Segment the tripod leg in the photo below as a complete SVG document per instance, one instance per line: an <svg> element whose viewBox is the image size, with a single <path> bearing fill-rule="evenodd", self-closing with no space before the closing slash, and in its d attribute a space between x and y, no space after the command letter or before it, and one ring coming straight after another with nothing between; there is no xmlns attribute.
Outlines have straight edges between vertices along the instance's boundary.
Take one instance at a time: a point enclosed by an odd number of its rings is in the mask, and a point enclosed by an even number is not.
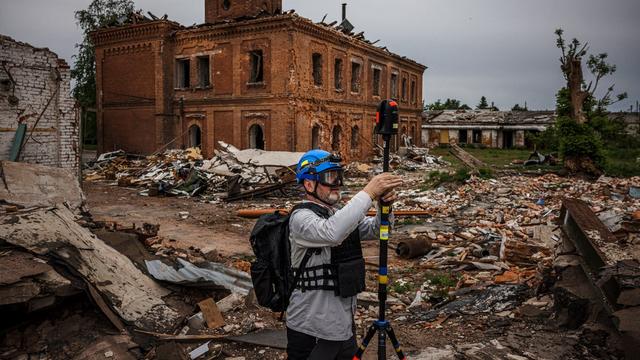
<svg viewBox="0 0 640 360"><path fill-rule="evenodd" d="M353 358L353 360L359 360L363 354L370 341L374 335L377 329L373 323L369 328L366 335L365 336L362 341L362 342Z"/></svg>
<svg viewBox="0 0 640 360"><path fill-rule="evenodd" d="M386 333L384 329L380 329L379 333L378 334L378 360L382 360L386 359Z"/></svg>
<svg viewBox="0 0 640 360"><path fill-rule="evenodd" d="M386 331L397 355L400 360L406 360L406 358L403 352L395 334L390 324L386 329Z"/></svg>

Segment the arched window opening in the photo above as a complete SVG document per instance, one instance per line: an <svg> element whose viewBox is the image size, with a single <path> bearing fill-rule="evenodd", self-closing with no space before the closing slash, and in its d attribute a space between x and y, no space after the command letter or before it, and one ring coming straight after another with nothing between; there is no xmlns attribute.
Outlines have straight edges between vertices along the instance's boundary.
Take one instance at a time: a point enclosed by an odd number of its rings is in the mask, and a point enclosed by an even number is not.
<svg viewBox="0 0 640 360"><path fill-rule="evenodd" d="M359 129L357 125L355 126L353 126L351 130L351 149L354 150L358 148L359 138Z"/></svg>
<svg viewBox="0 0 640 360"><path fill-rule="evenodd" d="M254 149L258 149L265 150L264 138L264 134L261 126L257 124L253 124L249 129L249 147Z"/></svg>
<svg viewBox="0 0 640 360"><path fill-rule="evenodd" d="M332 134L332 150L335 151L339 151L340 149L340 142L341 128L339 125L335 125L333 129Z"/></svg>
<svg viewBox="0 0 640 360"><path fill-rule="evenodd" d="M201 147L201 130L199 126L194 124L190 126L189 131L189 147Z"/></svg>
<svg viewBox="0 0 640 360"><path fill-rule="evenodd" d="M312 128L311 135L311 149L318 149L320 144L319 143L320 132L320 128L318 125L314 125Z"/></svg>

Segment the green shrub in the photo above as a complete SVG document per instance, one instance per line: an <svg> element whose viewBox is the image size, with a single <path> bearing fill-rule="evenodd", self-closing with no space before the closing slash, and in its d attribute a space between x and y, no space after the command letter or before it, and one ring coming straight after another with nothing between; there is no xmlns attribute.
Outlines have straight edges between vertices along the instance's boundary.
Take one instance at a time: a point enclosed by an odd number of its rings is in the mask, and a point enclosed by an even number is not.
<svg viewBox="0 0 640 360"><path fill-rule="evenodd" d="M457 182L461 183L466 181L466 180L470 179L470 174L468 169L463 167L464 168L461 168L457 169L453 177L454 181Z"/></svg>
<svg viewBox="0 0 640 360"><path fill-rule="evenodd" d="M478 171L479 172L478 176L483 179L489 179L494 178L494 174L492 169L488 167L482 167L484 168L479 168Z"/></svg>
<svg viewBox="0 0 640 360"><path fill-rule="evenodd" d="M560 155L564 160L568 157L587 157L600 167L604 167L604 148L602 140L599 134L591 127L587 124L579 124L568 117L562 116L557 118L556 125L558 136L558 150Z"/></svg>

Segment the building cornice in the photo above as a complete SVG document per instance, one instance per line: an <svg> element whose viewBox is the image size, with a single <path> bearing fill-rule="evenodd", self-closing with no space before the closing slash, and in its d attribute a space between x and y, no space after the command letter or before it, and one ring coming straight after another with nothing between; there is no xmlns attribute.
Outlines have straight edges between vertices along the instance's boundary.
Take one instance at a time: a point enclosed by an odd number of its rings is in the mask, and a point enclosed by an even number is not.
<svg viewBox="0 0 640 360"><path fill-rule="evenodd" d="M276 16L243 21L201 26L195 28L190 28L179 30L176 34L177 45L194 40L212 40L229 39L240 36L246 33L258 33L280 31L284 31L290 26L292 17L289 15L278 15Z"/></svg>
<svg viewBox="0 0 640 360"><path fill-rule="evenodd" d="M369 56L387 59L413 69L422 74L428 67L415 61L391 52L388 52L366 42L354 38L343 33L338 30L329 27L316 24L305 18L297 16L294 20L295 28L309 35L321 38L340 46L355 47L368 54Z"/></svg>
<svg viewBox="0 0 640 360"><path fill-rule="evenodd" d="M181 29L177 32L176 37L178 44L194 40L216 40L236 37L246 33L260 33L292 30L301 32L324 40L339 46L354 47L374 58L390 60L422 74L427 67L415 61L390 52L385 51L373 45L345 34L335 29L313 23L311 20L295 15L284 14L275 16L237 22L200 26L196 28Z"/></svg>
<svg viewBox="0 0 640 360"><path fill-rule="evenodd" d="M168 36L172 31L180 29L180 25L174 22L166 20L159 20L140 24L127 25L118 27L101 29L90 33L91 39L96 47L102 47L113 44L127 41L154 40Z"/></svg>

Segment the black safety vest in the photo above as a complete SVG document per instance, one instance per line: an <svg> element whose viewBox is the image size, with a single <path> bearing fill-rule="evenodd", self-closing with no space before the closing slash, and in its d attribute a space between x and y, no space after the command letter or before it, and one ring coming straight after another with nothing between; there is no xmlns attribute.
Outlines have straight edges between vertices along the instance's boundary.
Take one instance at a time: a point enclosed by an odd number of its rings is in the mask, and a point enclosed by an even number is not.
<svg viewBox="0 0 640 360"><path fill-rule="evenodd" d="M324 264L315 266L307 267L306 264L309 258L315 254L319 254L321 250L318 248L309 248L306 252L299 268L293 270L297 278L296 287L303 292L310 290L330 290L334 291L336 296L347 297L354 296L365 289L365 267L360 240L359 230L357 228L339 245L331 248L331 260L330 264ZM309 209L317 215L326 219L331 216L328 209L314 203Z"/></svg>

